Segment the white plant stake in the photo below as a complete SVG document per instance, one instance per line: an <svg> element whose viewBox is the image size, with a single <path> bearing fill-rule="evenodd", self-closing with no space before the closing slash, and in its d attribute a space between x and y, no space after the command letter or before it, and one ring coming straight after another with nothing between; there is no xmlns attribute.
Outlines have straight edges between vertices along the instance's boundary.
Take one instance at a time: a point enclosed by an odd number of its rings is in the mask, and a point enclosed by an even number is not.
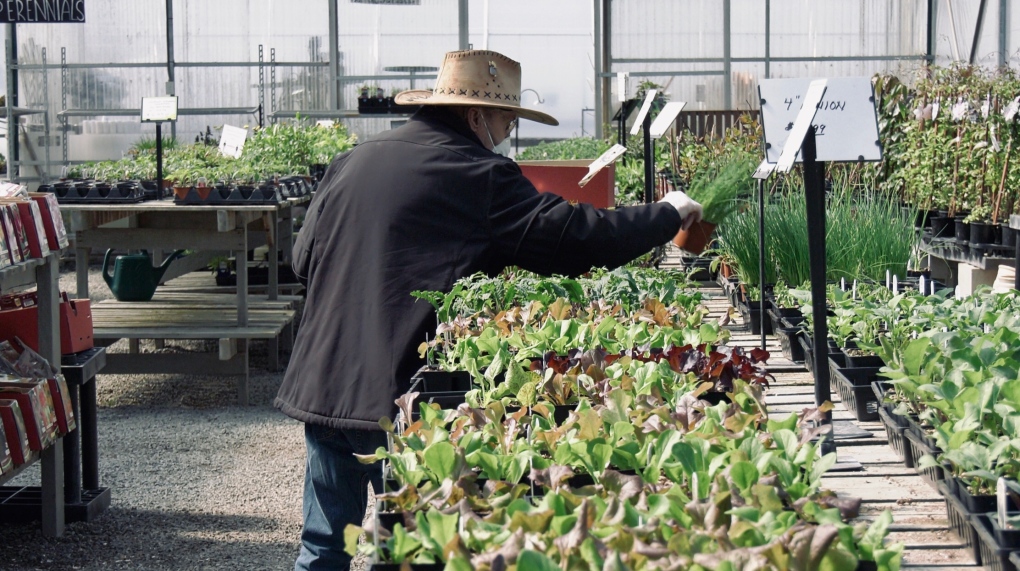
<svg viewBox="0 0 1020 571"><path fill-rule="evenodd" d="M892 277L892 290L894 294L898 292L898 278L895 274Z"/></svg>
<svg viewBox="0 0 1020 571"><path fill-rule="evenodd" d="M841 291L845 292L846 290L846 284L845 277L841 277L840 280L840 287Z"/></svg>
<svg viewBox="0 0 1020 571"><path fill-rule="evenodd" d="M855 300L857 299L857 285L858 283L856 279L853 281L852 290L852 299Z"/></svg>
<svg viewBox="0 0 1020 571"><path fill-rule="evenodd" d="M888 288L890 287L890 274L891 276L890 270L887 269L886 274L885 286Z"/></svg>
<svg viewBox="0 0 1020 571"><path fill-rule="evenodd" d="M693 500L696 501L700 501L699 481L697 471L691 475L692 492Z"/></svg>
<svg viewBox="0 0 1020 571"><path fill-rule="evenodd" d="M997 514L999 527L1002 529L1006 529L1006 516L1008 509L1008 493L1006 481L1004 477L999 477L997 481L996 491L997 501Z"/></svg>
<svg viewBox="0 0 1020 571"><path fill-rule="evenodd" d="M925 278L922 274L919 278L919 288L921 295L926 295L926 280Z"/></svg>

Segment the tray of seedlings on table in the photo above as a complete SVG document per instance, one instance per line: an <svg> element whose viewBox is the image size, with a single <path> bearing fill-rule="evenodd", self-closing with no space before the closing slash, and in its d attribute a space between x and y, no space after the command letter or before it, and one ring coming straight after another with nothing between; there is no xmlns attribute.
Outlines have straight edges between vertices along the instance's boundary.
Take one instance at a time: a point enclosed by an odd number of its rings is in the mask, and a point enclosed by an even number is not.
<svg viewBox="0 0 1020 571"><path fill-rule="evenodd" d="M653 298L642 284L643 270L620 270L577 280L548 280L517 276L499 283L480 277L458 283L450 294L418 292L437 306L441 324L435 337L420 348L434 370L467 370L473 383L458 406L442 406L414 390L397 399L398 417L381 421L390 443L361 461L382 463L386 490L377 497L377 516L367 530L351 525L345 532L349 553L366 552L374 569L684 569L759 568L898 569L903 545L886 545L889 511L869 523L847 523L857 516L861 500L840 497L821 488L821 477L835 462L835 454L819 454L815 423L831 405L770 419L764 402L767 352L726 346L727 330L708 320L696 294L674 279Z"/></svg>

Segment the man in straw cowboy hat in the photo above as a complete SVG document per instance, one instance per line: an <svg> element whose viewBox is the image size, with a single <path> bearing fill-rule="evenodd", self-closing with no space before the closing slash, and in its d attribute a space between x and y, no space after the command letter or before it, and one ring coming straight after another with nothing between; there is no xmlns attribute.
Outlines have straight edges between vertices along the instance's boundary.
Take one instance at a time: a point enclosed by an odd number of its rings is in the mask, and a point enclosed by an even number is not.
<svg viewBox="0 0 1020 571"><path fill-rule="evenodd" d="M447 53L433 91L407 91L396 96L396 103L422 106L405 125L371 139L333 160L323 179L294 246L294 270L307 288L306 306L286 375L274 404L286 414L305 423L307 455L301 552L294 569L347 569L351 559L343 550L345 525L362 523L367 503L367 483L381 491L381 467L359 463L354 454L370 454L387 443L378 421L396 416L395 399L408 390L411 376L424 364L416 348L437 326L432 306L411 296L414 290L449 291L457 279L482 271L493 276L512 264L541 274L580 274L596 266L617 267L663 243L701 216L701 207L681 192L669 192L661 203L608 210L568 202L554 194L538 193L513 160L505 157L511 132L519 117L557 126L554 117L520 106L520 64L494 51L469 50Z"/></svg>

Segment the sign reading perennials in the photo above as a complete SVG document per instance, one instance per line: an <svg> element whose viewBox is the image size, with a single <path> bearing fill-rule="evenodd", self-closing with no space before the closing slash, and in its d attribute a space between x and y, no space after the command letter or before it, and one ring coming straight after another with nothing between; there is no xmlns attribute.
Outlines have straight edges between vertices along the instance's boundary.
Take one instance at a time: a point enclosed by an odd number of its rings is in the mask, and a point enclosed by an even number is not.
<svg viewBox="0 0 1020 571"><path fill-rule="evenodd" d="M176 121L178 112L178 98L175 96L161 96L157 97L142 97L141 118L141 122L155 122Z"/></svg>
<svg viewBox="0 0 1020 571"><path fill-rule="evenodd" d="M824 96L817 106L813 124L816 128L817 146L817 160L822 162L881 161L882 151L879 141L877 119L872 84L869 78L829 78ZM762 79L759 86L762 122L766 143L766 159L771 163L778 162L812 79Z"/></svg>
<svg viewBox="0 0 1020 571"><path fill-rule="evenodd" d="M85 23L85 0L0 0L0 23Z"/></svg>

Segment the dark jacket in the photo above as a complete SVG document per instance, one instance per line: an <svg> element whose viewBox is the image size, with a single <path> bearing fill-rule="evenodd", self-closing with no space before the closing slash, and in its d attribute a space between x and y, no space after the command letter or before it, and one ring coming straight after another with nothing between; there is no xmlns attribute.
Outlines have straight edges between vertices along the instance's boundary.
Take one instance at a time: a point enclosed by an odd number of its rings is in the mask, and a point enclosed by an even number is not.
<svg viewBox="0 0 1020 571"><path fill-rule="evenodd" d="M274 404L286 414L301 421L335 427L378 430L380 417L395 417L394 400L409 389L410 377L423 364L416 349L437 326L432 305L409 295L413 290L450 290L457 279L479 272L495 274L511 264L539 273L580 274L595 266L617 267L669 240L681 227L681 217L668 203L601 211L585 204L573 205L555 195L537 192L513 161L487 150L459 117L441 108L425 108L401 127L367 141L334 159L318 189L294 246L294 270L307 286L306 305L287 372Z"/></svg>

